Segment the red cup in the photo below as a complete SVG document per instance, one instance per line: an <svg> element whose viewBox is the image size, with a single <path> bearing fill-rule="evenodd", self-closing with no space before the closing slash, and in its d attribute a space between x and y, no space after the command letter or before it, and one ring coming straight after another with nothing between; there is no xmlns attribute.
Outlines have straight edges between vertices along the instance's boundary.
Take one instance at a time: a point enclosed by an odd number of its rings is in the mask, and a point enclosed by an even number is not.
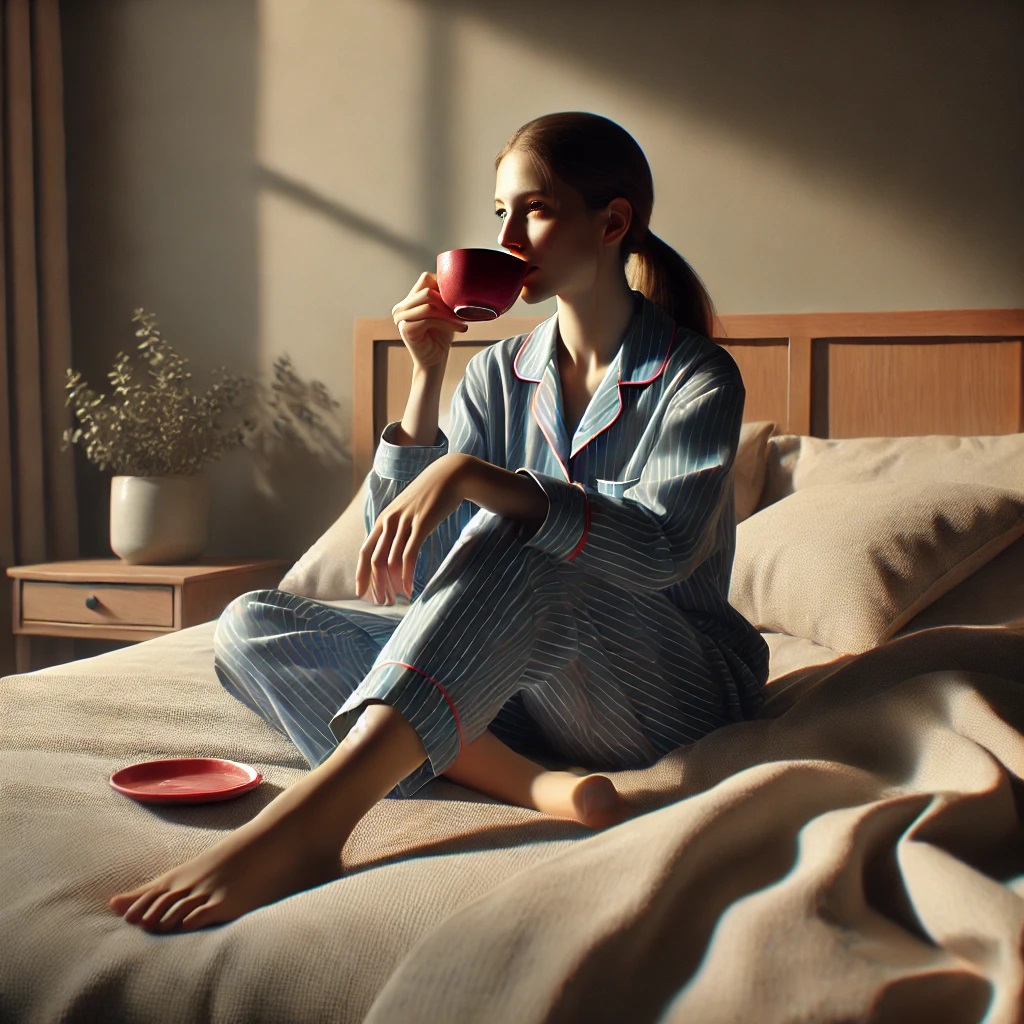
<svg viewBox="0 0 1024 1024"><path fill-rule="evenodd" d="M502 250L479 248L462 248L440 253L437 258L437 279L441 297L460 319L468 321L485 321L497 318L509 309L519 296L525 275L530 268L527 262Z"/></svg>

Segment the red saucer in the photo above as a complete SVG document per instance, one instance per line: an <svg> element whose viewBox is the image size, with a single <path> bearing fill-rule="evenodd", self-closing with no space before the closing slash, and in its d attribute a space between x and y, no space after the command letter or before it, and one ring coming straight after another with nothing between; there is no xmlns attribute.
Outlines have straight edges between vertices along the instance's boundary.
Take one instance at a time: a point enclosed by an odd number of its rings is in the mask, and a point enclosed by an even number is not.
<svg viewBox="0 0 1024 1024"><path fill-rule="evenodd" d="M216 758L173 758L142 762L122 768L111 775L109 784L117 791L144 803L196 803L228 800L249 791L261 783L262 775L255 768L242 763Z"/></svg>

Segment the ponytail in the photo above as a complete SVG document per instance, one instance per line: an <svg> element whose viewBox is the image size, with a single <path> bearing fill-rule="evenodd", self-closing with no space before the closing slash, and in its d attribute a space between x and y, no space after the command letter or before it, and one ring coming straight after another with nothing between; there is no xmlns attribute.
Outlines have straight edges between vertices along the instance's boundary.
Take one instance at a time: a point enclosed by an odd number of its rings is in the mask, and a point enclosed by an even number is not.
<svg viewBox="0 0 1024 1024"><path fill-rule="evenodd" d="M627 277L631 287L639 291L682 326L710 338L714 329L716 311L706 287L687 260L673 248L648 230L638 248L631 253L627 267Z"/></svg>

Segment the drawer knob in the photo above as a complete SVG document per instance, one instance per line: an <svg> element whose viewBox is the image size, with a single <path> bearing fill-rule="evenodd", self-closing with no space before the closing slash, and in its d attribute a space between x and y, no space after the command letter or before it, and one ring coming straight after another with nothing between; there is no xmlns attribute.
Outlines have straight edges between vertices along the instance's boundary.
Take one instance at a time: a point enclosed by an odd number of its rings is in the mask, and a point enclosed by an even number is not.
<svg viewBox="0 0 1024 1024"><path fill-rule="evenodd" d="M85 600L86 607L91 610L95 610L99 606L100 602L98 598L94 595L89 595Z"/></svg>

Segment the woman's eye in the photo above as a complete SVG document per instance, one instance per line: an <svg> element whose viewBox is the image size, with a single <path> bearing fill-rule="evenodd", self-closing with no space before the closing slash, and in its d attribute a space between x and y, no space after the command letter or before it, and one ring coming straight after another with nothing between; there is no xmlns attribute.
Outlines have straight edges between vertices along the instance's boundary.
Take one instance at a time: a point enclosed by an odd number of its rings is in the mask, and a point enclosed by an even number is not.
<svg viewBox="0 0 1024 1024"><path fill-rule="evenodd" d="M532 211L533 210L541 210L546 208L545 204L539 200L531 201L528 208Z"/></svg>
<svg viewBox="0 0 1024 1024"><path fill-rule="evenodd" d="M506 210L502 209L495 210L495 215L501 220L505 219L506 214Z"/></svg>

